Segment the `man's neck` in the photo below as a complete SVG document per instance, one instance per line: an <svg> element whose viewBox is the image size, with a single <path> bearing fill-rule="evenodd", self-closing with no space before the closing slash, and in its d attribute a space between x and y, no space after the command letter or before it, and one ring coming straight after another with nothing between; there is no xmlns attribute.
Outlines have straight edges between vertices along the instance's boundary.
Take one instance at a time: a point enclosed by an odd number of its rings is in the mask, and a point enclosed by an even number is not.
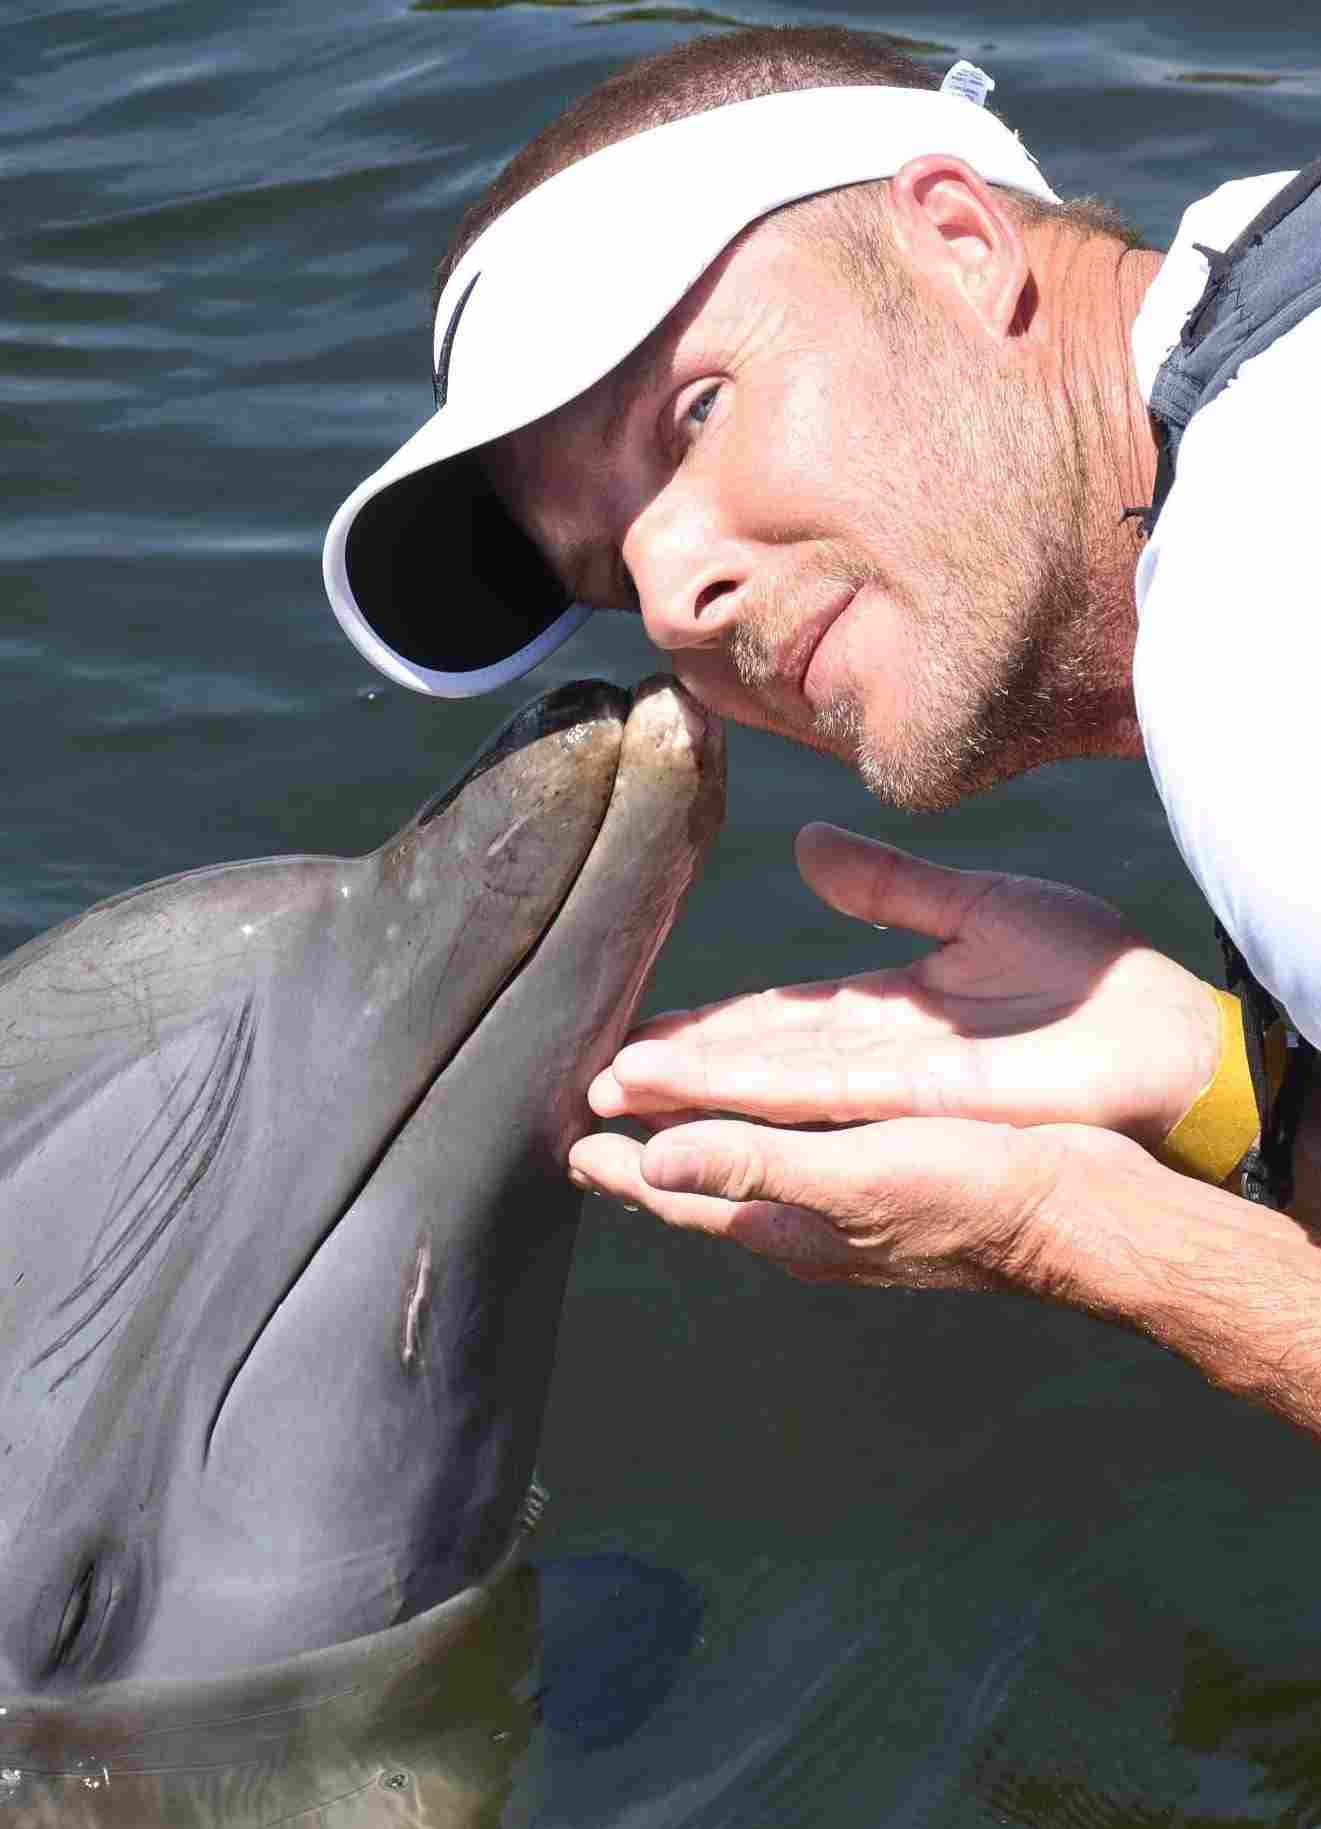
<svg viewBox="0 0 1321 1829"><path fill-rule="evenodd" d="M1102 235L1084 237L1047 230L1033 268L1052 317L1064 410L1079 451L1085 483L1083 513L1089 589L1088 613L1093 677L1105 694L1105 708L1088 737L1085 753L1138 757L1143 751L1130 687L1136 628L1134 573L1145 535L1142 520L1132 512L1151 503L1157 453L1147 406L1138 387L1131 346L1132 326L1163 257L1156 251L1129 248Z"/></svg>

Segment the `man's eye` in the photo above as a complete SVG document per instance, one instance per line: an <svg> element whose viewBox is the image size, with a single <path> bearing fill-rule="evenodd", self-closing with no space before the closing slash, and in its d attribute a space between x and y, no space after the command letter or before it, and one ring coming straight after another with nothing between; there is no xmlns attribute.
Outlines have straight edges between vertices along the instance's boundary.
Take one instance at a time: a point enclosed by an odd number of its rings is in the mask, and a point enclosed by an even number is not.
<svg viewBox="0 0 1321 1829"><path fill-rule="evenodd" d="M720 390L717 384L705 389L690 400L684 410L684 421L700 425L704 424L712 411Z"/></svg>
<svg viewBox="0 0 1321 1829"><path fill-rule="evenodd" d="M679 461L697 441L699 433L713 413L722 392L722 382L695 382L668 397L663 404L657 426L657 435L673 461Z"/></svg>

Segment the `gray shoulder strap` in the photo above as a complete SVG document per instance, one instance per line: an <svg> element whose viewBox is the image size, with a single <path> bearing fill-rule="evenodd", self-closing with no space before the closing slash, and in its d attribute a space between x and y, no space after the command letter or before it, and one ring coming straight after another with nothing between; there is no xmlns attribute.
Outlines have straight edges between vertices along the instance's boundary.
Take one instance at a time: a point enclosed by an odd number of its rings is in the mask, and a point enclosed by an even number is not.
<svg viewBox="0 0 1321 1829"><path fill-rule="evenodd" d="M1201 248L1211 267L1205 291L1185 323L1180 341L1159 370L1149 408L1161 429L1169 463L1163 462L1148 522L1149 532L1170 486L1179 443L1193 413L1225 389L1243 365L1321 305L1321 158L1309 164L1252 220L1226 251Z"/></svg>

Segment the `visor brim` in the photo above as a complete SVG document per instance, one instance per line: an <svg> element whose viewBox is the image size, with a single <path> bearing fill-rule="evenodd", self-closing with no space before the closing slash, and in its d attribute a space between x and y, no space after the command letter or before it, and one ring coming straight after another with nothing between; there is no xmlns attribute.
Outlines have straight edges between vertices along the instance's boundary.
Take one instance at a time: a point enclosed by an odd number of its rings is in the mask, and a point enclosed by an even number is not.
<svg viewBox="0 0 1321 1829"><path fill-rule="evenodd" d="M533 542L516 525L490 487L474 454L464 453L383 479L380 472L326 545L326 583L340 624L367 660L398 683L438 697L476 696L523 676L571 636L591 612L572 603Z"/></svg>

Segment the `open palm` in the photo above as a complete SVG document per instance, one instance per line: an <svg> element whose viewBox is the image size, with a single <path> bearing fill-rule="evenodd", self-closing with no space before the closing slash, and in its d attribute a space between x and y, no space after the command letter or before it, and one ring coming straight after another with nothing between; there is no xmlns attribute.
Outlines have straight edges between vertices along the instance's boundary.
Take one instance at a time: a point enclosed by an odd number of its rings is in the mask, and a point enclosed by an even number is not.
<svg viewBox="0 0 1321 1829"><path fill-rule="evenodd" d="M914 965L738 997L702 1009L670 1013L643 1026L591 1088L592 1107L603 1117L633 1115L660 1127L702 1111L733 1113L780 1125L856 1123L904 1115L974 1118L1024 1125L1077 1121L1123 1132L1150 1146L1164 1137L1211 1077L1219 1045L1219 1018L1209 987L1151 947L1109 905L1064 885L996 873L948 869L832 826L812 825L799 836L798 862L806 881L826 903L854 918L920 933L939 943Z"/></svg>

